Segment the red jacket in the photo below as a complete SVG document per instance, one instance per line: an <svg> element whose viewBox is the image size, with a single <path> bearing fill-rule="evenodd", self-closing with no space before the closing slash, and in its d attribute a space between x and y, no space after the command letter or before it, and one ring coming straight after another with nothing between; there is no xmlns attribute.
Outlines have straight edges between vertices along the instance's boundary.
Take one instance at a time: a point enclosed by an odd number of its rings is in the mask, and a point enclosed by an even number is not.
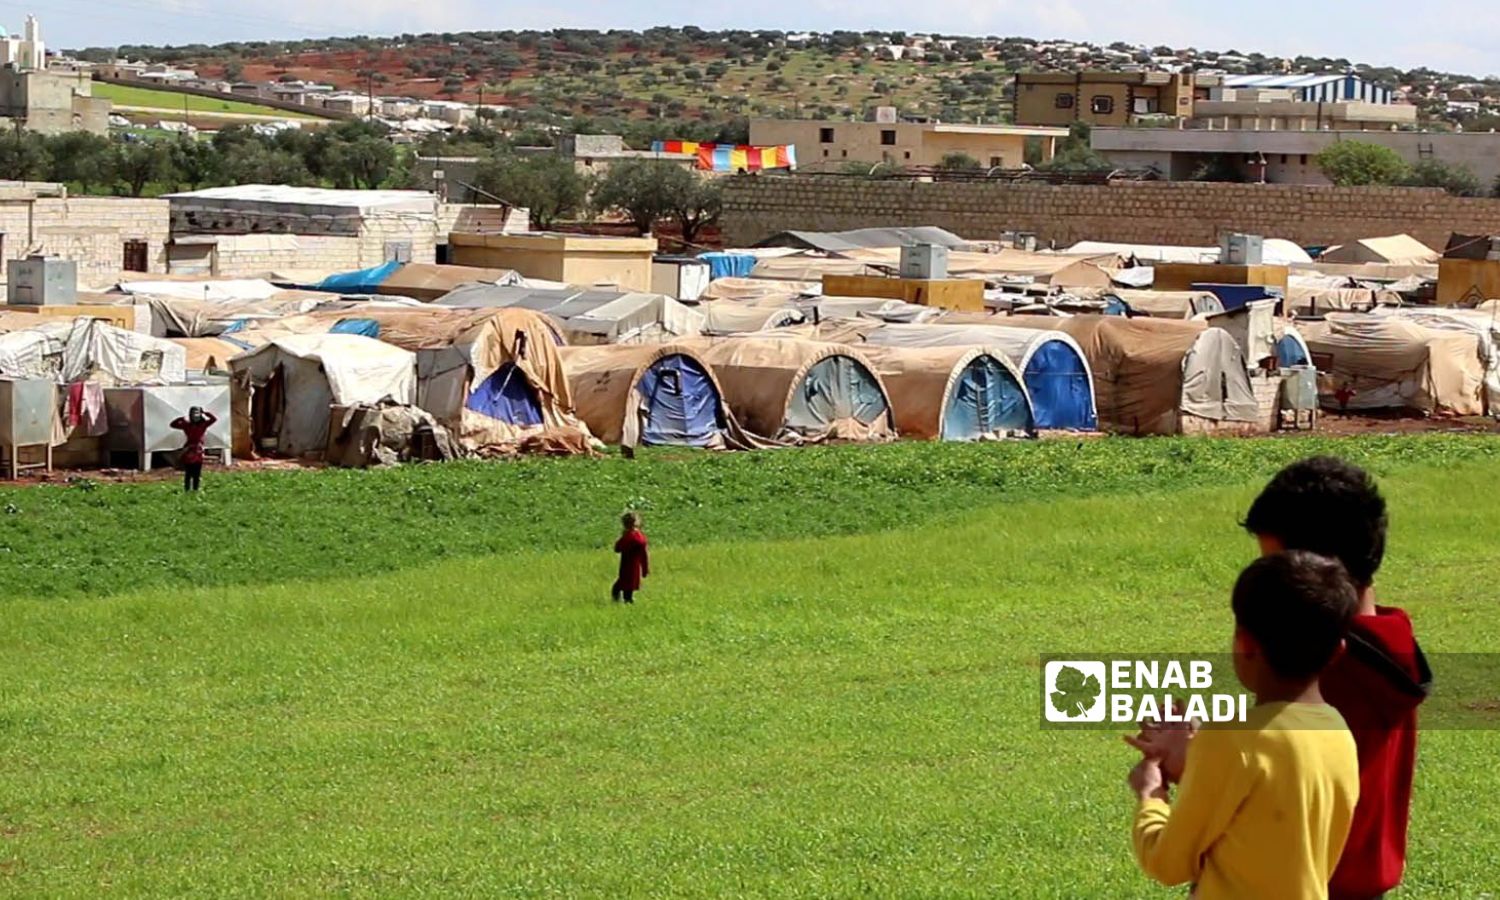
<svg viewBox="0 0 1500 900"><path fill-rule="evenodd" d="M620 537L613 548L620 556L617 584L620 590L631 591L639 590L642 578L649 576L649 561L646 536L640 530L631 530Z"/></svg>
<svg viewBox="0 0 1500 900"><path fill-rule="evenodd" d="M195 423L185 417L179 417L170 423L170 427L183 431L185 435L185 443L181 452L180 461L185 464L201 464L204 459L204 438L207 431L217 422L217 418L210 412L204 411L202 421Z"/></svg>
<svg viewBox="0 0 1500 900"><path fill-rule="evenodd" d="M1397 886L1403 875L1417 739L1417 710L1431 683L1431 673L1416 641L1409 617L1399 608L1377 607L1376 614L1355 616L1343 651L1320 677L1323 697L1341 713L1355 738L1360 771L1360 792L1344 851L1330 883L1330 900L1368 900Z"/></svg>

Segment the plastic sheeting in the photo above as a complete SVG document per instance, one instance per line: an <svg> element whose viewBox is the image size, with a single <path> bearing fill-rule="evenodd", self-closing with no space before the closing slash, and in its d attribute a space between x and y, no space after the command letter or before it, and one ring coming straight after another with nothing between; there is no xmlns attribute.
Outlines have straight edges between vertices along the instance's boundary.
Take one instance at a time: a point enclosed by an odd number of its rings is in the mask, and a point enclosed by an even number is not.
<svg viewBox="0 0 1500 900"><path fill-rule="evenodd" d="M1259 408L1249 378L1243 353L1233 335L1223 329L1211 328L1201 334L1182 361L1182 411L1214 421L1255 422L1259 417Z"/></svg>
<svg viewBox="0 0 1500 900"><path fill-rule="evenodd" d="M1311 357L1307 346L1300 334L1294 329L1288 327L1277 340L1276 347L1277 364L1282 368L1311 365Z"/></svg>
<svg viewBox="0 0 1500 900"><path fill-rule="evenodd" d="M653 362L642 375L639 389L646 407L642 432L643 443L650 445L679 445L707 447L719 440L722 426L721 401L717 387L704 367L688 356L675 354Z"/></svg>
<svg viewBox="0 0 1500 900"><path fill-rule="evenodd" d="M710 276L712 280L716 280L727 277L742 278L748 277L754 268L757 261L755 257L747 254L723 252L701 253L698 258L710 265Z"/></svg>
<svg viewBox="0 0 1500 900"><path fill-rule="evenodd" d="M367 318L346 318L333 324L328 333L333 334L352 334L375 338L380 338L380 326L375 320Z"/></svg>
<svg viewBox="0 0 1500 900"><path fill-rule="evenodd" d="M785 427L800 433L811 434L822 433L839 421L852 420L867 426L890 413L886 399L874 374L865 366L849 356L834 355L819 361L809 368L788 404Z"/></svg>
<svg viewBox="0 0 1500 900"><path fill-rule="evenodd" d="M1484 368L1479 355L1478 337L1471 333L1440 331L1400 318L1353 313L1335 313L1323 321L1298 324L1319 369L1319 396L1323 406L1336 409L1407 409L1430 414L1477 415L1483 413Z"/></svg>
<svg viewBox="0 0 1500 900"><path fill-rule="evenodd" d="M266 300L283 291L265 279L239 279L235 280L190 281L125 281L117 285L120 291L133 295L144 295L210 302L226 302L252 300Z"/></svg>
<svg viewBox="0 0 1500 900"><path fill-rule="evenodd" d="M401 268L401 263L393 260L371 268L330 275L316 285L315 290L333 293L350 294L374 294L382 284Z"/></svg>
<svg viewBox="0 0 1500 900"><path fill-rule="evenodd" d="M541 406L536 393L523 372L512 363L506 363L492 373L471 391L465 401L465 408L501 422L524 427L541 425L543 421Z"/></svg>
<svg viewBox="0 0 1500 900"><path fill-rule="evenodd" d="M465 309L494 308L523 308L543 313L557 322L571 344L661 343L700 333L704 318L702 314L674 299L661 294L584 290L540 291L523 288L482 285L467 285L454 290L436 302L436 306Z"/></svg>
<svg viewBox="0 0 1500 900"><path fill-rule="evenodd" d="M970 441L1030 434L1033 430L1031 407L1017 370L996 350L957 346L914 348L867 346L863 352L876 366L890 396L897 427L904 437L953 441Z"/></svg>
<svg viewBox="0 0 1500 900"><path fill-rule="evenodd" d="M562 355L579 416L600 440L629 447L645 444L718 448L750 445L738 428L723 399L723 392L708 363L691 347L680 344L659 345L608 345L563 348Z"/></svg>

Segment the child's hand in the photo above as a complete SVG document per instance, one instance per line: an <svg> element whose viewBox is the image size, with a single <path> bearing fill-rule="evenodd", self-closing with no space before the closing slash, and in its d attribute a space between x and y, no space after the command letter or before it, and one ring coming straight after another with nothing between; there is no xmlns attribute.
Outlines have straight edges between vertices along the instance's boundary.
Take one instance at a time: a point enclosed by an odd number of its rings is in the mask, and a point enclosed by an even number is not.
<svg viewBox="0 0 1500 900"><path fill-rule="evenodd" d="M1200 725L1195 720L1176 722L1142 721L1140 733L1134 737L1126 736L1125 741L1145 756L1160 761L1165 776L1170 783L1180 782L1185 768L1186 753L1190 742L1197 732ZM1178 705L1173 701L1174 708Z"/></svg>
<svg viewBox="0 0 1500 900"><path fill-rule="evenodd" d="M1130 771L1127 782L1140 800L1155 799L1167 800L1169 798L1159 760L1148 757L1143 759Z"/></svg>

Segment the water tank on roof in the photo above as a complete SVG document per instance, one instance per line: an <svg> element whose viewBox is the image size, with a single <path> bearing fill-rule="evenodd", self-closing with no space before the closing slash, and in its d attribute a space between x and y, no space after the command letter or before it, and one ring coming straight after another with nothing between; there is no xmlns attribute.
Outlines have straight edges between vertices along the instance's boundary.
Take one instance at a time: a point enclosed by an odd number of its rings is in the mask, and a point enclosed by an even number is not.
<svg viewBox="0 0 1500 900"><path fill-rule="evenodd" d="M75 261L43 256L32 256L24 259L11 260L8 265L7 292L8 303L15 305L33 306L52 305L72 305L77 303L77 266Z"/></svg>
<svg viewBox="0 0 1500 900"><path fill-rule="evenodd" d="M1240 266L1261 265L1263 261L1263 236L1238 233L1230 233L1223 236L1220 245L1220 263Z"/></svg>
<svg viewBox="0 0 1500 900"><path fill-rule="evenodd" d="M948 249L943 246L925 243L914 244L901 247L900 274L903 279L932 280L939 280L947 278L948 270Z"/></svg>

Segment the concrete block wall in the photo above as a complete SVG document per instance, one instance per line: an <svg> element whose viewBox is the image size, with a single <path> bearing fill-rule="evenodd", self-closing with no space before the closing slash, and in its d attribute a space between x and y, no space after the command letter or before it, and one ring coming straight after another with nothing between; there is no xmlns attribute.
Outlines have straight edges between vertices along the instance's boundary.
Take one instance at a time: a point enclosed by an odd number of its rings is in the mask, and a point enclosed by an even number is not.
<svg viewBox="0 0 1500 900"><path fill-rule="evenodd" d="M398 214L375 214L365 217L359 236L359 253L361 261L358 267L369 267L378 265L386 261L386 246L388 242L408 242L412 245L410 262L430 264L436 262L436 246L438 242L438 223L431 215L426 217ZM442 238L446 242L446 232Z"/></svg>
<svg viewBox="0 0 1500 900"><path fill-rule="evenodd" d="M1081 240L1212 246L1223 233L1240 231L1316 245L1405 232L1432 246L1442 248L1451 232L1500 233L1500 199L1450 197L1441 190L1416 188L1344 188L1297 185L1253 185L1181 182L1144 182L1101 185L1070 185L885 181L840 177L799 177L746 176L725 179L722 226L727 246L747 246L783 230L837 230L884 226L936 225L975 240L994 240L1008 230L1035 232L1042 245L1066 246Z"/></svg>
<svg viewBox="0 0 1500 900"><path fill-rule="evenodd" d="M332 273L362 269L360 239L352 237L282 235L219 236L215 252L215 273L221 277L255 277L270 273Z"/></svg>
<svg viewBox="0 0 1500 900"><path fill-rule="evenodd" d="M160 274L166 271L165 247L169 234L169 217L167 200L87 197L0 200L0 235L4 235L0 253L7 262L32 250L77 261L80 288L101 287L117 280L124 264L124 242L143 241L148 245L147 271Z"/></svg>

